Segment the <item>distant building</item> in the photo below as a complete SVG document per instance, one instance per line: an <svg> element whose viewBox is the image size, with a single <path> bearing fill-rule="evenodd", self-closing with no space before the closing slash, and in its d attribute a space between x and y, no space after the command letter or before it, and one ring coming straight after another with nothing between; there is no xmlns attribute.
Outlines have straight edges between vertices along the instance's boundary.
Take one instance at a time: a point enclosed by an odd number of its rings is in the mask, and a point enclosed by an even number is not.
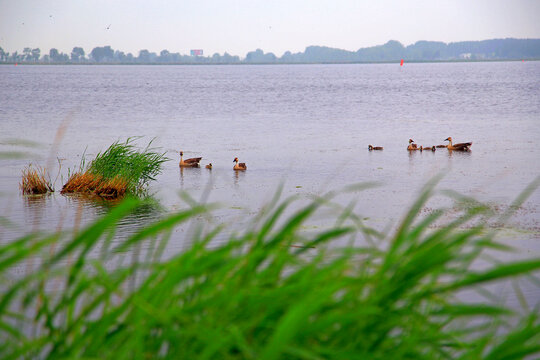
<svg viewBox="0 0 540 360"><path fill-rule="evenodd" d="M201 49L193 49L191 50L190 51L190 55L193 56L203 56L203 50Z"/></svg>

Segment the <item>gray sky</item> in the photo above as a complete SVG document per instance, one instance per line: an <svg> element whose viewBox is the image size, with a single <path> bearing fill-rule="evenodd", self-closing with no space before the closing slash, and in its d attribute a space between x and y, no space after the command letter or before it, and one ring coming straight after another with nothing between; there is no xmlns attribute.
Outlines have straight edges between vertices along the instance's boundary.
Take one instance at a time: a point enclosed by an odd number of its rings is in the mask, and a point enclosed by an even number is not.
<svg viewBox="0 0 540 360"><path fill-rule="evenodd" d="M434 40L448 42L512 37L519 38L540 38L540 0L355 0L176 0L0 0L0 46L10 52L28 47L39 47L45 54L53 47L69 54L74 46L82 46L88 54L96 46L110 45L114 49L138 55L138 50L145 49L158 53L164 49L185 54L191 49L203 49L206 55L226 52L244 57L247 52L259 48L280 56L287 50L294 52L303 51L306 46L319 45L354 50L364 47L382 44L392 39L408 45L419 40Z"/></svg>

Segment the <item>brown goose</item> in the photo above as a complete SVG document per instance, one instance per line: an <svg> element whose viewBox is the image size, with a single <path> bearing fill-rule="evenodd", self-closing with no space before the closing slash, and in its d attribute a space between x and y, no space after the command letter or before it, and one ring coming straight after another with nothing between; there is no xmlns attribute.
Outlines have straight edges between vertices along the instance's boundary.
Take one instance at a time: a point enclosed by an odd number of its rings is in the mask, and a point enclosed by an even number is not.
<svg viewBox="0 0 540 360"><path fill-rule="evenodd" d="M212 163L210 163L206 165L205 168L208 169L212 169Z"/></svg>
<svg viewBox="0 0 540 360"><path fill-rule="evenodd" d="M185 159L184 161L183 156L183 151L180 151L180 161L179 166L182 167L199 167L199 163L203 157Z"/></svg>
<svg viewBox="0 0 540 360"><path fill-rule="evenodd" d="M464 151L469 151L471 146L472 146L472 142L462 143L454 144L452 143L452 139L453 138L449 137L444 141L449 141L449 143L447 147L449 150Z"/></svg>
<svg viewBox="0 0 540 360"><path fill-rule="evenodd" d="M236 163L235 164L233 168L233 170L246 170L247 168L246 164L244 163L238 163L238 159L236 156L235 159L232 161Z"/></svg>
<svg viewBox="0 0 540 360"><path fill-rule="evenodd" d="M368 145L368 149L369 151L376 150L383 150L383 147L377 146Z"/></svg>
<svg viewBox="0 0 540 360"><path fill-rule="evenodd" d="M407 148L407 150L420 150L417 146L417 144L414 144L414 140L413 139L409 139L409 144Z"/></svg>
<svg viewBox="0 0 540 360"><path fill-rule="evenodd" d="M426 151L429 150L434 151L432 152L436 151L436 147L434 146L428 147L430 146L425 147L427 146L421 146L420 149L421 151L426 150Z"/></svg>

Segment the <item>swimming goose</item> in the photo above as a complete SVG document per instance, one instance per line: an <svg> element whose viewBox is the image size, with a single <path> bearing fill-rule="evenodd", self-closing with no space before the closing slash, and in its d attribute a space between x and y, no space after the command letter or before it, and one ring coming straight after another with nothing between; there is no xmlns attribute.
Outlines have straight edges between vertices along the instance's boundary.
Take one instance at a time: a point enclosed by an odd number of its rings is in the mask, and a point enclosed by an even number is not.
<svg viewBox="0 0 540 360"><path fill-rule="evenodd" d="M203 157L185 159L184 161L183 156L183 151L180 151L180 161L179 166L182 167L199 167L199 163L202 158Z"/></svg>
<svg viewBox="0 0 540 360"><path fill-rule="evenodd" d="M235 159L232 161L236 163L235 164L233 168L233 170L246 170L247 168L246 164L244 163L238 163L238 159L236 156Z"/></svg>
<svg viewBox="0 0 540 360"><path fill-rule="evenodd" d="M369 151L376 150L383 150L383 147L377 146L368 145L368 149Z"/></svg>
<svg viewBox="0 0 540 360"><path fill-rule="evenodd" d="M444 141L449 141L449 143L447 147L449 150L464 151L469 151L471 146L472 146L472 142L462 143L454 144L452 143L452 139L453 138L449 137Z"/></svg>
<svg viewBox="0 0 540 360"><path fill-rule="evenodd" d="M205 168L208 169L212 169L212 163L210 163L206 165Z"/></svg>
<svg viewBox="0 0 540 360"><path fill-rule="evenodd" d="M417 144L414 144L414 140L413 139L409 139L409 144L407 148L407 150L419 150L419 147L418 149Z"/></svg>

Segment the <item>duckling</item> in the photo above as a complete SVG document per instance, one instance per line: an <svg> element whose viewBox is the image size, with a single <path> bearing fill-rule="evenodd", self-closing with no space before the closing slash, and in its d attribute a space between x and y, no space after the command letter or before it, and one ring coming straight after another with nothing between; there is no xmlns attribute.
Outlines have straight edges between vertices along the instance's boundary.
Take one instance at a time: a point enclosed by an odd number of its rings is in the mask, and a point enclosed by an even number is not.
<svg viewBox="0 0 540 360"><path fill-rule="evenodd" d="M368 149L369 151L376 150L383 150L383 147L377 146L368 145Z"/></svg>
<svg viewBox="0 0 540 360"><path fill-rule="evenodd" d="M233 161L235 164L233 168L233 170L241 170L243 171L247 169L247 167L245 163L238 163L238 159L236 156Z"/></svg>
<svg viewBox="0 0 540 360"><path fill-rule="evenodd" d="M436 147L434 146L428 147L430 146L425 147L427 146L421 146L420 149L421 151L426 150L436 151Z"/></svg>
<svg viewBox="0 0 540 360"><path fill-rule="evenodd" d="M203 157L185 159L184 161L183 156L183 151L180 151L180 161L179 166L182 167L199 167L199 163L202 158Z"/></svg>
<svg viewBox="0 0 540 360"><path fill-rule="evenodd" d="M206 169L210 169L211 171L212 167L212 163L210 163L205 166Z"/></svg>
<svg viewBox="0 0 540 360"><path fill-rule="evenodd" d="M409 139L409 144L407 148L407 150L419 150L419 147L418 149L417 144L414 144L414 140L413 139Z"/></svg>
<svg viewBox="0 0 540 360"><path fill-rule="evenodd" d="M472 142L462 143L454 144L452 143L452 139L453 138L449 137L444 141L449 141L449 143L447 147L449 150L464 151L469 151L471 146L472 146Z"/></svg>

